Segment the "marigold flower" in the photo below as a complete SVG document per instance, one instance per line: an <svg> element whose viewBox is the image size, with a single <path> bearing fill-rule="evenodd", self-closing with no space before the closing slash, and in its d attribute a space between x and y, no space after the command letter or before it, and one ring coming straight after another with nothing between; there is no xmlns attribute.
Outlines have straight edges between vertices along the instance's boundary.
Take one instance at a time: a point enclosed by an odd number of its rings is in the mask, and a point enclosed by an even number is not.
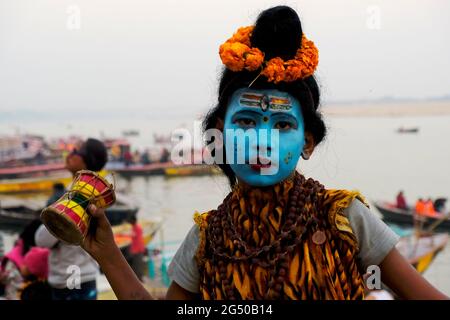
<svg viewBox="0 0 450 320"><path fill-rule="evenodd" d="M244 68L249 71L254 71L264 66L261 74L267 77L269 82L273 82L277 83L281 81L290 82L307 77L313 74L318 64L318 51L313 42L302 36L301 47L297 52L294 59L286 61L278 57L274 58L269 61L264 62L264 53L257 48L252 48L250 39L254 26L240 27L233 36L220 46L219 53L223 63L226 67L235 72L242 71Z"/></svg>
<svg viewBox="0 0 450 320"><path fill-rule="evenodd" d="M249 26L247 27L242 27L238 29L238 30L233 36L230 40L232 42L239 42L251 47L250 39L252 32L254 28L253 26Z"/></svg>
<svg viewBox="0 0 450 320"><path fill-rule="evenodd" d="M252 49L244 54L245 62L245 68L249 71L254 71L260 68L263 63L264 59L264 54L257 48L252 48Z"/></svg>
<svg viewBox="0 0 450 320"><path fill-rule="evenodd" d="M221 57L222 61L226 66L228 68L233 71L237 72L242 70L245 66L244 55L245 52L250 50L246 45L239 43L227 43L229 42L223 44L220 48L219 53Z"/></svg>
<svg viewBox="0 0 450 320"><path fill-rule="evenodd" d="M268 81L274 81L276 84L284 79L284 70L285 72L284 62L281 58L277 57L268 61L263 71L262 70L262 75L266 76L268 79Z"/></svg>

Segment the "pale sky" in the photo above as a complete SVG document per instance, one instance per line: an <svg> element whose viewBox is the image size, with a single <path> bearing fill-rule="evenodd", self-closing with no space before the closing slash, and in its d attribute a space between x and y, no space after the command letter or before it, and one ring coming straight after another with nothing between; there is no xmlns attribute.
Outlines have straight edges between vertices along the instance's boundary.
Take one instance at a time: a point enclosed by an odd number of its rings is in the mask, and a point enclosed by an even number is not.
<svg viewBox="0 0 450 320"><path fill-rule="evenodd" d="M189 114L203 112L214 103L221 63L218 53L219 45L232 35L238 27L252 24L260 11L273 5L284 4L292 6L300 15L305 33L319 48L320 60L317 72L325 102L346 100L377 99L388 96L404 98L425 98L450 94L450 45L448 41L450 26L450 2L441 0L309 0L295 1L229 0L225 1L199 0L182 1L108 0L0 0L0 113L54 112L139 112L143 110L169 115L178 112Z"/></svg>

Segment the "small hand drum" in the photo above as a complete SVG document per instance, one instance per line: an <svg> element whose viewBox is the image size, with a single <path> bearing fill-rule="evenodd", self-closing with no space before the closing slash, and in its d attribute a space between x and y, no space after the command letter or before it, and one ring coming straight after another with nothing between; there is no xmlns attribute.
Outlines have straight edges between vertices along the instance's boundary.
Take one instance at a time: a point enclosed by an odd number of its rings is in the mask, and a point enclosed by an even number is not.
<svg viewBox="0 0 450 320"><path fill-rule="evenodd" d="M105 179L96 173L88 170L80 170L76 175L69 190L58 200L43 210L41 214L41 219L49 231L51 233L60 240L69 244L77 245L81 245L88 232L91 217L87 209L90 204L94 204L98 208L106 208L113 204L116 200L114 190L114 186Z"/></svg>

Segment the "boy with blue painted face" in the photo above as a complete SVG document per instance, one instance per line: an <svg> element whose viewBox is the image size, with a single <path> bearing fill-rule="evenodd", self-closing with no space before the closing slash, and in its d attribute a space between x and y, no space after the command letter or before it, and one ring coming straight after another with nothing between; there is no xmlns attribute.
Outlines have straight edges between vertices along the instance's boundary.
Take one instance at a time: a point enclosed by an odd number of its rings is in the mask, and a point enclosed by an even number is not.
<svg viewBox="0 0 450 320"><path fill-rule="evenodd" d="M235 91L231 97L225 116L224 129L225 133L224 140L227 156L226 160L238 178L249 185L256 186L270 186L284 180L294 172L301 153L305 144L304 122L299 101L288 93L273 89L269 90L260 90L244 88ZM238 138L241 136L247 137L246 141ZM249 130L253 133L246 135Z"/></svg>
<svg viewBox="0 0 450 320"><path fill-rule="evenodd" d="M314 44L304 36L297 13L289 7L280 6L263 11L253 26L240 29L220 47L220 55L225 67L220 82L217 106L210 111L204 121L204 129L222 130L224 143L208 144L212 154L225 154L225 160L217 163L229 180L231 191L217 209L195 216L195 223L171 262L169 273L173 281L167 293L168 299L363 299L365 292L363 275L367 270L379 270L378 276L401 298L420 299L440 299L446 297L430 285L395 249L398 238L379 218L370 211L359 193L345 190L330 190L311 178L307 179L295 170L300 156L308 160L316 146L324 139L326 129L319 112L319 89L313 74L318 62L318 54ZM119 299L151 298L127 265L114 243L109 226L102 210L92 210L99 227L94 236L89 236L84 246L99 262Z"/></svg>

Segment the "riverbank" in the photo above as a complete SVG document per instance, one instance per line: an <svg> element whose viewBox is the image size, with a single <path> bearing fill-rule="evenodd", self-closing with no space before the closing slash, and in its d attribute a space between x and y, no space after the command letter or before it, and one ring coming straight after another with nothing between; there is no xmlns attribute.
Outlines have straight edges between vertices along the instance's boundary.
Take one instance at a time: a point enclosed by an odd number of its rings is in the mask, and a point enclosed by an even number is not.
<svg viewBox="0 0 450 320"><path fill-rule="evenodd" d="M416 101L412 102L404 102L374 103L352 103L332 104L323 106L322 110L326 116L345 117L409 117L432 116L437 116L450 115L450 101Z"/></svg>

